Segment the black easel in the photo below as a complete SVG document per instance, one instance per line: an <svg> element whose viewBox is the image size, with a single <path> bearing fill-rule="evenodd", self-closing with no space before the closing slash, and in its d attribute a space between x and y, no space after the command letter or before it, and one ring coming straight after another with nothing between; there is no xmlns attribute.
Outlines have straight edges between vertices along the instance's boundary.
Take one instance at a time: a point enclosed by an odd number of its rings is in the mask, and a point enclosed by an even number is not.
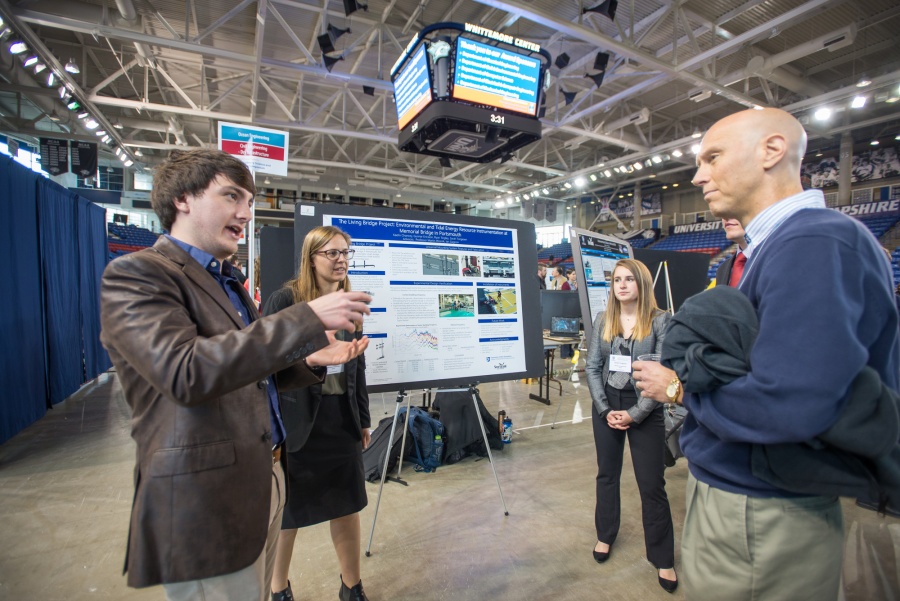
<svg viewBox="0 0 900 601"><path fill-rule="evenodd" d="M404 433L403 440L405 445L405 439L409 415L409 401L407 393L402 390L398 392L388 447L386 452L378 494L369 539L365 553L366 557L371 556L371 548L384 484L387 477L388 464L394 435L396 428L401 405L406 397L406 420L404 424ZM489 443L479 407L480 399L476 383L466 388L456 388L438 389L437 392L470 392L475 409L475 414L481 430L485 447L498 489L505 516L509 514L495 468ZM389 478L408 486L408 484L399 478L400 471L398 467L398 478ZM401 449L401 456L398 463L402 465L403 458Z"/></svg>

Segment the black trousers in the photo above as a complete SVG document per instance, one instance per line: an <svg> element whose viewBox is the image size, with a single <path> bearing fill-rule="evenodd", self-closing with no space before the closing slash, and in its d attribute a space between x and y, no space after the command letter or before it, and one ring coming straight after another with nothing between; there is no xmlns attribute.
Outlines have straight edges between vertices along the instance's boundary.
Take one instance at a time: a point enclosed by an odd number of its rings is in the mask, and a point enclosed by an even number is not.
<svg viewBox="0 0 900 601"><path fill-rule="evenodd" d="M634 471L641 499L643 525L647 559L660 570L674 567L674 537L670 507L665 489L664 466L665 425L662 404L639 424L632 423L626 431L611 428L592 403L592 424L597 456L598 472L596 480L597 503L595 513L595 522L598 541L612 545L616 539L620 525L621 504L620 495L620 484L623 461L625 439L628 438ZM637 402L637 396L633 388L619 390L606 386L605 391L612 410L627 410Z"/></svg>

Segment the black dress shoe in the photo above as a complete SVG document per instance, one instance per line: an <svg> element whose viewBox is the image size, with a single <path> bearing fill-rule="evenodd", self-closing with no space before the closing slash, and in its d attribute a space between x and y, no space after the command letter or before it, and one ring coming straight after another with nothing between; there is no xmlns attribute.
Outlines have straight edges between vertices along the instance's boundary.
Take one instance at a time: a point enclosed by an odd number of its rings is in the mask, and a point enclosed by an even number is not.
<svg viewBox="0 0 900 601"><path fill-rule="evenodd" d="M660 585L665 591L669 593L673 593L677 588L678 584L678 580L669 580L662 577L658 575L658 580Z"/></svg>
<svg viewBox="0 0 900 601"><path fill-rule="evenodd" d="M341 577L341 587L339 593L339 597L340 601L369 601L363 589L363 586L361 580L355 585L349 588L346 586Z"/></svg>
<svg viewBox="0 0 900 601"><path fill-rule="evenodd" d="M288 585L286 589L278 592L273 592L271 595L272 601L294 601L290 584L290 581L288 581Z"/></svg>
<svg viewBox="0 0 900 601"><path fill-rule="evenodd" d="M609 557L611 552L611 544L606 552L600 552L595 549L592 552L594 560L598 563L602 563L606 561Z"/></svg>

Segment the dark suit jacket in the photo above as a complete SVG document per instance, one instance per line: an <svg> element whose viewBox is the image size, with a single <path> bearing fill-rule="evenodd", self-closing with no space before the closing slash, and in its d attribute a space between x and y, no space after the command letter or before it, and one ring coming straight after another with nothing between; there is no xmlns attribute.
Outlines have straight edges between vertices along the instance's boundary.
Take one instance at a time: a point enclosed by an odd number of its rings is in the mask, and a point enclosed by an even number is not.
<svg viewBox="0 0 900 601"><path fill-rule="evenodd" d="M716 283L716 286L728 286L730 281L731 273L735 258L738 254L735 253L723 261L717 268L715 279Z"/></svg>
<svg viewBox="0 0 900 601"><path fill-rule="evenodd" d="M281 397L284 424L287 431L286 447L289 452L299 451L305 444L314 426L319 407L322 400L322 387L320 383L315 383L309 386L282 392ZM362 440L361 429L371 427L369 399L366 387L365 372L365 356L361 355L344 365L347 397L354 419L359 440ZM276 314L294 304L291 291L283 287L271 295L267 301L263 311L264 315ZM360 338L362 333L357 333L355 337Z"/></svg>
<svg viewBox="0 0 900 601"><path fill-rule="evenodd" d="M132 414L132 436L136 442L135 489L125 567L129 586L138 587L206 578L234 572L250 565L260 555L267 537L271 493L272 439L266 379L275 371L282 387L306 386L320 378L299 360L328 344L322 324L306 304L299 304L272 317L254 320L247 328L215 278L173 242L162 236L153 247L114 260L105 269L101 289L101 339L112 360ZM245 304L253 306L242 288Z"/></svg>

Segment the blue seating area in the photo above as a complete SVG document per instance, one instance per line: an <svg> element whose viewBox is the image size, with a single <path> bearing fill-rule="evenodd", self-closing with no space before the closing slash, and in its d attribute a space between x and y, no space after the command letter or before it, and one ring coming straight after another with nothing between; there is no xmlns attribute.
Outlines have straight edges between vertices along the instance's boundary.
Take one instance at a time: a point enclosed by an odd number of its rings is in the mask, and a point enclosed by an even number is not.
<svg viewBox="0 0 900 601"><path fill-rule="evenodd" d="M549 262L551 255L553 258L553 263L554 265L572 257L572 253L571 244L568 242L561 242L550 247L539 250L537 256L539 262Z"/></svg>
<svg viewBox="0 0 900 601"><path fill-rule="evenodd" d="M727 240L723 229L709 231L680 234L673 234L662 240L653 246L653 250L671 250L683 252L695 252L708 254L713 256L729 247L732 243Z"/></svg>
<svg viewBox="0 0 900 601"><path fill-rule="evenodd" d="M658 240L655 238L648 238L638 237L632 239L628 241L632 248L646 248Z"/></svg>
<svg viewBox="0 0 900 601"><path fill-rule="evenodd" d="M159 235L152 232L146 229L131 225L124 226L111 223L107 223L107 239L108 243L110 260L117 257L145 248L152 246L156 241Z"/></svg>
<svg viewBox="0 0 900 601"><path fill-rule="evenodd" d="M863 216L857 218L878 238L880 238L900 220L900 215L894 214L890 215L885 215Z"/></svg>

